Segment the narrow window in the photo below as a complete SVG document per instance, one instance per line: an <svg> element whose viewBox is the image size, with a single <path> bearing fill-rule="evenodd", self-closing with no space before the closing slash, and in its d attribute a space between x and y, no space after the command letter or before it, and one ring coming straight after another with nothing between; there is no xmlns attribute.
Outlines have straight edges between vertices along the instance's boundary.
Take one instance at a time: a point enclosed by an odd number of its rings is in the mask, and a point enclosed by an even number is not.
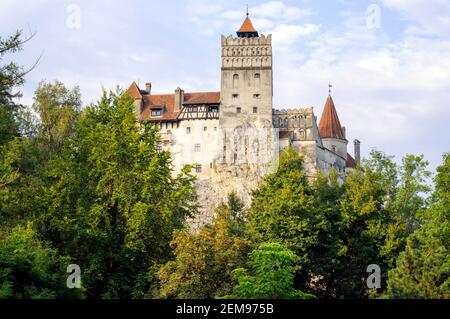
<svg viewBox="0 0 450 319"><path fill-rule="evenodd" d="M201 148L201 146L198 142L196 145L195 143L195 152L200 152Z"/></svg>
<svg viewBox="0 0 450 319"><path fill-rule="evenodd" d="M217 127L214 127L214 131L216 132L217 131Z"/></svg>
<svg viewBox="0 0 450 319"><path fill-rule="evenodd" d="M196 172L197 173L201 173L202 171L202 166L198 164L197 164L195 168Z"/></svg>
<svg viewBox="0 0 450 319"><path fill-rule="evenodd" d="M336 146L334 145L332 145L332 151L335 152L336 152Z"/></svg>
<svg viewBox="0 0 450 319"><path fill-rule="evenodd" d="M232 94L232 98L235 99L237 99L239 95L237 94Z"/></svg>
<svg viewBox="0 0 450 319"><path fill-rule="evenodd" d="M239 76L238 74L234 74L233 77L233 88L237 88L239 85Z"/></svg>
<svg viewBox="0 0 450 319"><path fill-rule="evenodd" d="M237 107L236 110L236 111L238 114L241 113L241 107Z"/></svg>
<svg viewBox="0 0 450 319"><path fill-rule="evenodd" d="M259 73L255 73L254 78L256 79L260 79L260 74Z"/></svg>
<svg viewBox="0 0 450 319"><path fill-rule="evenodd" d="M204 130L205 131L207 131L207 127L205 125Z"/></svg>
<svg viewBox="0 0 450 319"><path fill-rule="evenodd" d="M253 107L253 112L255 115L258 111L258 108L257 107Z"/></svg>
<svg viewBox="0 0 450 319"><path fill-rule="evenodd" d="M186 133L189 134L191 133L191 128L189 127L186 128Z"/></svg>

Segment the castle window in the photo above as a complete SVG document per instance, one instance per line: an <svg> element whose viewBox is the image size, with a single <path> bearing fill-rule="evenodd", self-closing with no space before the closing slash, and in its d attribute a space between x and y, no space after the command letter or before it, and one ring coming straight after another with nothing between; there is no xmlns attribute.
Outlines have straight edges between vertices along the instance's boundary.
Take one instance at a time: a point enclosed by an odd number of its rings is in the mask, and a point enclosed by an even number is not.
<svg viewBox="0 0 450 319"><path fill-rule="evenodd" d="M257 107L253 107L253 113L258 113L258 108Z"/></svg>
<svg viewBox="0 0 450 319"><path fill-rule="evenodd" d="M190 134L191 133L191 129L192 128L188 127L186 129L186 134Z"/></svg>
<svg viewBox="0 0 450 319"><path fill-rule="evenodd" d="M200 152L201 148L201 146L198 142L196 145L195 143L195 152L198 152L196 153Z"/></svg>
<svg viewBox="0 0 450 319"><path fill-rule="evenodd" d="M239 95L237 94L232 94L232 98L235 99L237 99Z"/></svg>
<svg viewBox="0 0 450 319"><path fill-rule="evenodd" d="M236 109L236 113L241 113L241 107L237 107Z"/></svg>
<svg viewBox="0 0 450 319"><path fill-rule="evenodd" d="M202 171L202 166L199 164L197 164L195 168L196 172L197 173L201 173Z"/></svg>
<svg viewBox="0 0 450 319"><path fill-rule="evenodd" d="M205 125L204 130L205 131L207 131L207 127Z"/></svg>
<svg viewBox="0 0 450 319"><path fill-rule="evenodd" d="M260 73L255 73L254 78L256 79L260 79Z"/></svg>
<svg viewBox="0 0 450 319"><path fill-rule="evenodd" d="M217 131L217 127L214 127L214 131Z"/></svg>
<svg viewBox="0 0 450 319"><path fill-rule="evenodd" d="M332 151L335 152L336 152L336 146L334 145L332 145Z"/></svg>
<svg viewBox="0 0 450 319"><path fill-rule="evenodd" d="M237 88L239 85L239 76L238 74L234 74L233 77L233 88Z"/></svg>
<svg viewBox="0 0 450 319"><path fill-rule="evenodd" d="M167 130L166 132L167 134L171 134L172 133L171 130Z"/></svg>
<svg viewBox="0 0 450 319"><path fill-rule="evenodd" d="M254 94L253 97L257 99L261 98L260 97L260 94Z"/></svg>

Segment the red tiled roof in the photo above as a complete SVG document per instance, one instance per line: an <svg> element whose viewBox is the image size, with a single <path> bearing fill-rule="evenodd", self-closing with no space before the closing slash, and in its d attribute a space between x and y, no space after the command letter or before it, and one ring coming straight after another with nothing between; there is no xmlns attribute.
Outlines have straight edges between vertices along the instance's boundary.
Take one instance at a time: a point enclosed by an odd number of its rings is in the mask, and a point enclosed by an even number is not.
<svg viewBox="0 0 450 319"><path fill-rule="evenodd" d="M237 32L240 33L252 33L257 32L254 27L249 17L247 16L243 23L241 27Z"/></svg>
<svg viewBox="0 0 450 319"><path fill-rule="evenodd" d="M135 82L133 82L127 91L134 99L143 99L143 110L141 116L142 120L171 121L176 120L181 112L182 111L176 111L174 106L175 98L175 94L166 94L154 95L142 94ZM183 104L189 105L198 104L220 104L220 92L195 92L191 93L184 93L184 99ZM152 118L151 115L151 109L157 109L159 108L163 108L163 114L164 115Z"/></svg>
<svg viewBox="0 0 450 319"><path fill-rule="evenodd" d="M353 157L348 153L347 152L346 167L353 168L354 168L358 165L357 164Z"/></svg>
<svg viewBox="0 0 450 319"><path fill-rule="evenodd" d="M141 92L140 92L139 88L135 82L133 82L130 86L127 91L133 99L138 99L142 98Z"/></svg>
<svg viewBox="0 0 450 319"><path fill-rule="evenodd" d="M141 116L142 120L152 120L151 113L151 109L157 106L161 106L164 108L163 115L154 118L154 120L176 120L181 111L174 111L174 94L166 94L164 95L144 95L143 97L144 107Z"/></svg>
<svg viewBox="0 0 450 319"><path fill-rule="evenodd" d="M191 104L189 105L196 104L220 104L220 92L197 92L195 93L184 93L184 103L182 104Z"/></svg>
<svg viewBox="0 0 450 319"><path fill-rule="evenodd" d="M345 140L345 138L337 113L332 97L329 95L325 104L318 128L320 136L323 138L333 138Z"/></svg>

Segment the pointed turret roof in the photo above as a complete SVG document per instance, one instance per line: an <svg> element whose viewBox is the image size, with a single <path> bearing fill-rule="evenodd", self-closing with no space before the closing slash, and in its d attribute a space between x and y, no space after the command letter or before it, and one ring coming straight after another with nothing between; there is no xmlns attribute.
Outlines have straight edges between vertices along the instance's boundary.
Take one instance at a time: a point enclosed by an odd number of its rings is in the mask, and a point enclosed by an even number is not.
<svg viewBox="0 0 450 319"><path fill-rule="evenodd" d="M319 129L319 133L322 138L333 138L345 140L345 137L340 123L334 103L331 95L328 95L320 121L318 128Z"/></svg>
<svg viewBox="0 0 450 319"><path fill-rule="evenodd" d="M242 25L238 31L237 32L238 37L256 37L258 36L258 32L255 29L249 17L249 16L248 12L246 18L244 21Z"/></svg>
<svg viewBox="0 0 450 319"><path fill-rule="evenodd" d="M130 95L132 98L137 99L142 99L142 95L140 90L137 84L133 81L131 85L130 86L127 91Z"/></svg>

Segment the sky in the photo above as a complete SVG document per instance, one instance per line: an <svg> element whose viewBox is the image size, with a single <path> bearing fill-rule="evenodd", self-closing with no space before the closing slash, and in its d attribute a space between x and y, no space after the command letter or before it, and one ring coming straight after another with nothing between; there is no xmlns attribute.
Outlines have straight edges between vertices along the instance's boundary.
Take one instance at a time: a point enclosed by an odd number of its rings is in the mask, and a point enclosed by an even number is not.
<svg viewBox="0 0 450 319"><path fill-rule="evenodd" d="M366 157L373 147L394 156L398 162L406 154L424 154L432 170L441 163L443 153L450 151L450 0L296 0L273 1L201 0L172 1L148 0L113 1L101 0L32 0L25 2L13 0L0 0L0 37L4 38L21 28L27 34L36 32L33 39L25 44L23 51L6 57L28 67L41 57L37 67L27 75L26 84L19 89L23 92L22 103L31 105L34 91L40 82L58 80L71 87L76 85L80 87L84 104L94 102L100 97L102 88L111 89L118 85L126 89L134 80L145 88L145 82L152 82L152 93L171 93L179 86L186 91L220 91L220 36L234 34L243 22L248 4L250 16L256 29L261 33L273 35L274 109L309 107L313 106L319 120L328 92L328 83L332 84L332 94L341 122L345 126L349 143L349 153L353 154L353 139L361 140L361 154Z"/></svg>

